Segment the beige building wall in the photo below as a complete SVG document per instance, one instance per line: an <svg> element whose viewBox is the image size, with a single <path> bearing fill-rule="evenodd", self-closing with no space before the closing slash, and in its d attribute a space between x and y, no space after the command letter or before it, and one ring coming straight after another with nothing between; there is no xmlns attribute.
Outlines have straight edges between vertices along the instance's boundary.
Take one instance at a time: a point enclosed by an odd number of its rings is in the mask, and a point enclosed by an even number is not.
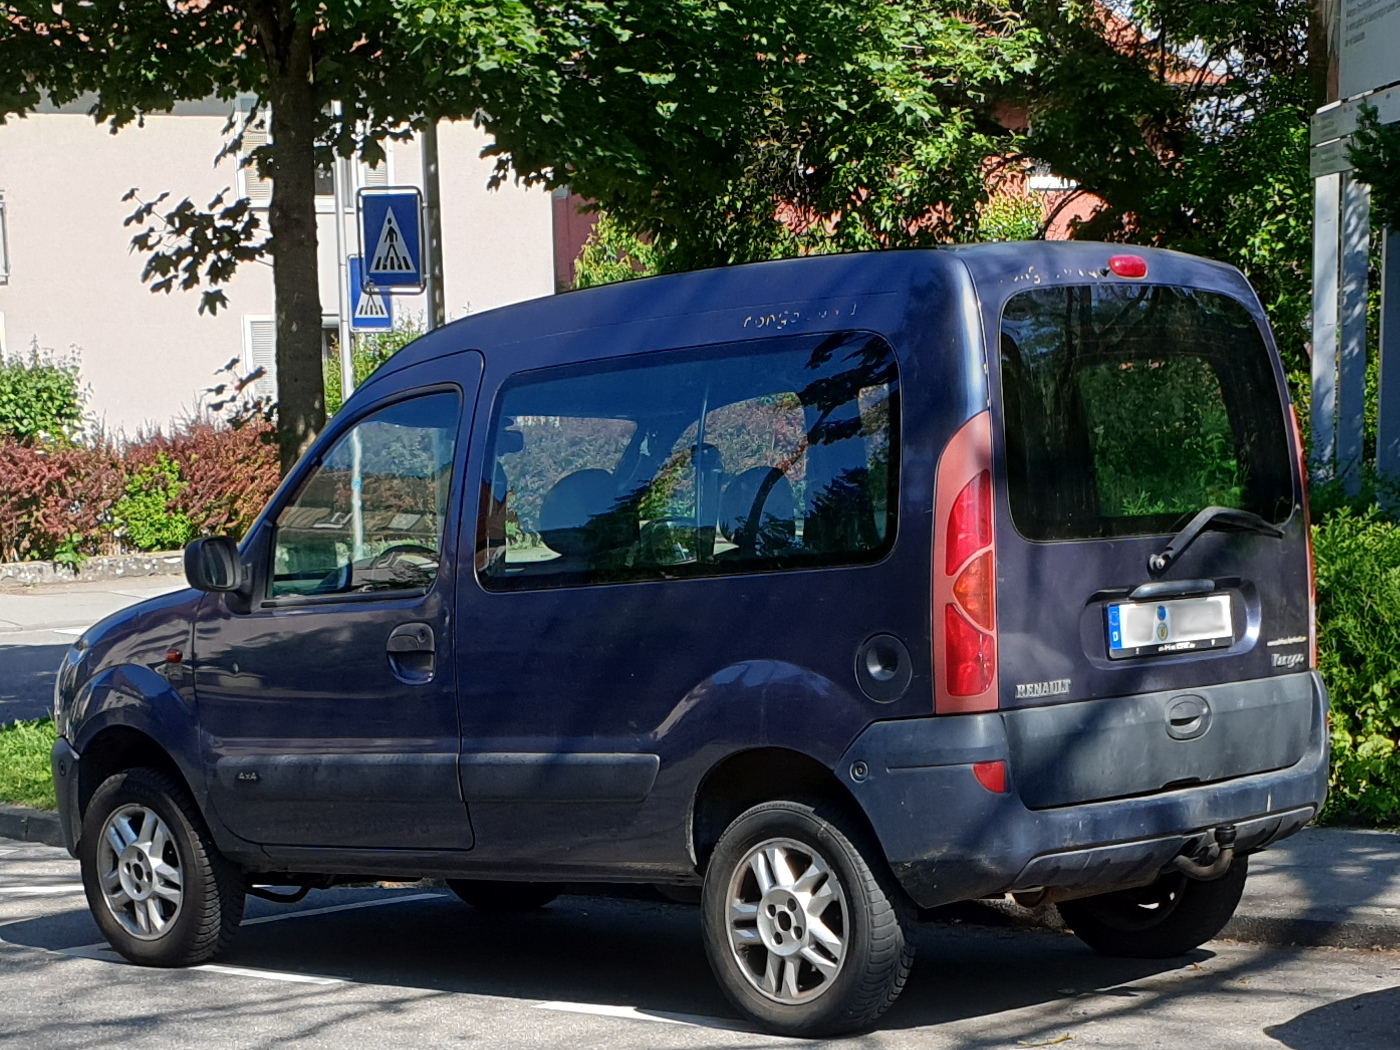
<svg viewBox="0 0 1400 1050"><path fill-rule="evenodd" d="M0 283L0 344L9 358L27 352L31 342L77 356L92 416L109 430L133 434L199 412L219 368L234 357L250 364L249 325L273 317L271 267L266 263L245 264L225 290L231 304L216 315L198 313L198 291L152 294L139 278L145 258L128 250L134 229L121 224L135 206L120 199L135 186L146 200L168 189L173 204L186 196L201 207L226 186L237 192L238 175L232 159L215 166L229 105L212 102L184 106L174 115L155 116L114 136L75 106L64 112L41 112L0 126L0 190L5 202L10 269L8 283ZM551 208L548 192L513 186L487 191L490 164L478 157L486 138L469 124L442 125L440 133L445 295L449 319L553 291ZM326 325L335 326L339 301L333 204L329 197L318 202L322 310ZM421 167L417 142L391 145L388 178L396 184L420 183ZM396 315L422 318L426 304L421 296L395 298ZM356 231L346 220L346 249L356 251Z"/></svg>

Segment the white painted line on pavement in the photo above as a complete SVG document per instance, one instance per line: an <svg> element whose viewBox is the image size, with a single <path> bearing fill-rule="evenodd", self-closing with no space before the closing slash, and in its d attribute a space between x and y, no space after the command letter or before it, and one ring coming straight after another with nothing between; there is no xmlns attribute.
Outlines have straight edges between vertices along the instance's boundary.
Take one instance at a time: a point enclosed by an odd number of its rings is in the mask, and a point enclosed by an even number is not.
<svg viewBox="0 0 1400 1050"><path fill-rule="evenodd" d="M737 1022L721 1018L663 1011L645 1011L633 1006L582 1003L559 1001L536 1003L536 1008L560 1012L683 1025L748 1033L752 1034L752 1029L745 1027Z"/></svg>
<svg viewBox="0 0 1400 1050"><path fill-rule="evenodd" d="M294 983L318 985L329 985L345 983L343 979L318 975L294 973L220 964L204 964L186 968L192 970ZM126 965L131 965L105 942L67 949L56 949L53 953L73 958L80 958Z"/></svg>
<svg viewBox="0 0 1400 1050"><path fill-rule="evenodd" d="M420 893L405 896L365 901L311 909L306 909L244 919L240 925L245 926L365 908L439 898L446 895L439 893Z"/></svg>
<svg viewBox="0 0 1400 1050"><path fill-rule="evenodd" d="M87 628L85 627L78 627L74 628L56 628L50 633L75 636L79 636L83 634Z"/></svg>
<svg viewBox="0 0 1400 1050"><path fill-rule="evenodd" d="M6 886L0 885L0 895L25 896L44 896L83 893L82 883L45 886Z"/></svg>

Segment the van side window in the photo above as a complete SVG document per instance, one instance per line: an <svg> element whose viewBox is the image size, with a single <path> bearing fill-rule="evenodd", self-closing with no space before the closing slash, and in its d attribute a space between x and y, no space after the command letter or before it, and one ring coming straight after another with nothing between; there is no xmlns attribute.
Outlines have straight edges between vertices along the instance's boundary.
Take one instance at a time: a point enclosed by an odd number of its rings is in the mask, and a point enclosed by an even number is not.
<svg viewBox="0 0 1400 1050"><path fill-rule="evenodd" d="M436 393L393 404L362 419L334 445L277 516L268 598L295 595L326 595L395 590L427 590L436 577L449 491L459 412L459 396L454 393Z"/></svg>
<svg viewBox="0 0 1400 1050"><path fill-rule="evenodd" d="M866 332L830 336L792 336L523 374L507 384L497 403L479 513L476 565L485 587L514 589L723 574L870 561L881 557L892 541L897 460L897 370L893 352L883 340Z"/></svg>
<svg viewBox="0 0 1400 1050"><path fill-rule="evenodd" d="M1154 534L1173 531L1206 505L1247 509L1276 524L1286 520L1293 507L1292 473L1279 390L1259 328L1244 305L1221 294L1179 287L1102 285L1035 289L1012 296L1004 308L1001 335L1001 381L1011 513L1017 529L1030 540Z"/></svg>

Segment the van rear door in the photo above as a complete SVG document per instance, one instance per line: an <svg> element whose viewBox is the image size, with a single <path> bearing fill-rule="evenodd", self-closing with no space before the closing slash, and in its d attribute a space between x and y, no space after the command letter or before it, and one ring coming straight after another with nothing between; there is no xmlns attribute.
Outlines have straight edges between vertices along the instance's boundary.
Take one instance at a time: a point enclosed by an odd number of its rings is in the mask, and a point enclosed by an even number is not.
<svg viewBox="0 0 1400 1050"><path fill-rule="evenodd" d="M1134 795L1284 767L1303 756L1314 705L1309 675L1310 593L1306 517L1282 371L1254 296L1232 271L1162 253L1142 253L1171 280L1115 279L1110 269L1021 286L1000 298L992 352L994 435L999 707L1005 714L1018 790L1031 808Z"/></svg>

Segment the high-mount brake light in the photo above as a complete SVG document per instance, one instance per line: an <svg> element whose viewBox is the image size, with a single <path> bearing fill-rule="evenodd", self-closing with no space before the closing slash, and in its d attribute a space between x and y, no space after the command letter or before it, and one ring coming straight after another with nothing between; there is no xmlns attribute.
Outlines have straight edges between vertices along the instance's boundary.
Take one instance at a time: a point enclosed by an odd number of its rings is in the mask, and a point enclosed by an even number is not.
<svg viewBox="0 0 1400 1050"><path fill-rule="evenodd" d="M1142 257L1134 255L1114 255L1109 258L1108 263L1109 270L1114 274L1120 277L1131 278L1142 278L1146 277L1148 269L1146 260Z"/></svg>
<svg viewBox="0 0 1400 1050"><path fill-rule="evenodd" d="M992 514L991 433L990 413L984 411L965 423L950 440L939 461L936 489L931 621L935 686L934 699L936 713L957 713L994 710L998 707L997 685L996 584L995 539Z"/></svg>

